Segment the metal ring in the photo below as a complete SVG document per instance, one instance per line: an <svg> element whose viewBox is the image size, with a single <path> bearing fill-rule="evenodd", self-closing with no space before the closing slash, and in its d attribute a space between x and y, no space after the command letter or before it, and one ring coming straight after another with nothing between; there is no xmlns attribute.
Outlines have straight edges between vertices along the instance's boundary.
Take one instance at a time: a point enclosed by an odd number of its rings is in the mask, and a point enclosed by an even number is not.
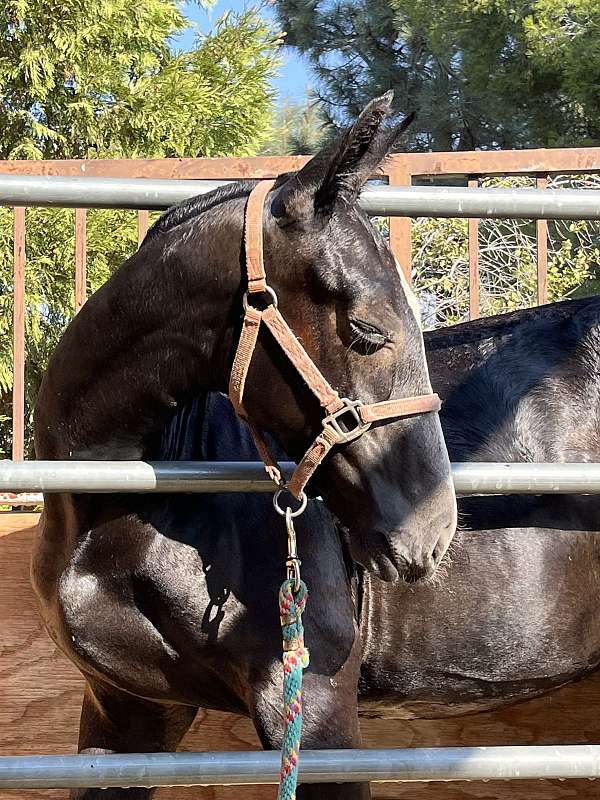
<svg viewBox="0 0 600 800"><path fill-rule="evenodd" d="M276 308L278 307L278 298L276 293L272 287L268 285L266 285L264 290L261 292L252 293L255 294L267 293L271 298L272 302L271 304ZM246 311L251 304L249 301L249 293L250 292L246 291L243 296L242 300L243 310Z"/></svg>
<svg viewBox="0 0 600 800"><path fill-rule="evenodd" d="M281 495L285 492L290 493L288 489L284 487L276 492L273 497L273 505L278 514L285 517L287 510L292 507L288 505L285 509L280 506L278 501ZM293 518L297 517L305 511L307 504L307 496L303 491L299 500L300 506L296 511L290 512L290 516Z"/></svg>

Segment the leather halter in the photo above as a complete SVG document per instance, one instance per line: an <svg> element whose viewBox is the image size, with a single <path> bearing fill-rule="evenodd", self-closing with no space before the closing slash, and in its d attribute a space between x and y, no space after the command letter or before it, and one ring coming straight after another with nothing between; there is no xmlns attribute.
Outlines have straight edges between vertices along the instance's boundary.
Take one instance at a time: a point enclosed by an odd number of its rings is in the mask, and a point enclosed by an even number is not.
<svg viewBox="0 0 600 800"><path fill-rule="evenodd" d="M250 193L245 210L245 241L247 289L243 302L245 312L241 334L230 377L229 397L238 415L248 423L259 453L271 478L279 485L283 485L281 472L277 463L272 457L262 434L251 422L243 405L244 387L262 322L266 325L270 332L313 393L326 413L322 421L323 428L300 461L286 487L297 499L302 499L304 487L330 450L336 445L352 441L366 432L374 422L439 411L442 404L437 394L429 394L368 404L342 397L328 382L308 355L278 310L276 294L267 283L263 257L263 211L266 197L274 184L273 180L259 182ZM267 292L272 302L263 311L250 304L251 295Z"/></svg>

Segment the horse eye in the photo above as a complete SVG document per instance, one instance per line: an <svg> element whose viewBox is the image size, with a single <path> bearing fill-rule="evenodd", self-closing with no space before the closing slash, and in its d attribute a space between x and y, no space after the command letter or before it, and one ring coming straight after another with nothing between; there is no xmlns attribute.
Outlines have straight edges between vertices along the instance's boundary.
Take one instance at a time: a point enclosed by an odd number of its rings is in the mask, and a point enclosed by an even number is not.
<svg viewBox="0 0 600 800"><path fill-rule="evenodd" d="M369 354L374 352L382 347L391 340L381 330L372 324L358 319L350 319L349 322L352 335L352 347L353 347Z"/></svg>

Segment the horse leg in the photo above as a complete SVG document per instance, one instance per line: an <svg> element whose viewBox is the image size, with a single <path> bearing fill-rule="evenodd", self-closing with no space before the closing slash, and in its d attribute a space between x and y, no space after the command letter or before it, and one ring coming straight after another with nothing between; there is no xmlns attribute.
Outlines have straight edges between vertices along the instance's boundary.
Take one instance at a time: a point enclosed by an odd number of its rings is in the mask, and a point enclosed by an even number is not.
<svg viewBox="0 0 600 800"><path fill-rule="evenodd" d="M334 701L322 691L316 693L315 701L305 703L305 719L302 743L302 749L331 749L360 748L362 744L358 716L356 688L353 694L345 698L336 693ZM298 800L370 800L371 794L368 783L330 784L299 784L297 794ZM308 713L313 704L318 707L323 703L322 710L318 713L319 720L315 719L313 714ZM307 690L312 694L310 685L312 681L307 680ZM325 679L331 688L329 678Z"/></svg>
<svg viewBox="0 0 600 800"><path fill-rule="evenodd" d="M92 681L87 682L82 708L78 749L80 753L93 754L174 751L194 720L198 708L180 705L165 705L148 701ZM89 788L73 790L71 798L76 800L148 800L155 790L146 788L111 788L107 789Z"/></svg>
<svg viewBox="0 0 600 800"><path fill-rule="evenodd" d="M332 677L305 672L303 683L303 718L302 749L340 749L361 747L361 738L358 715L356 675L352 680L352 663L347 663L344 669ZM282 744L283 722L281 712L283 703L279 681L264 681L251 712L256 729L264 749L280 749ZM297 800L369 800L371 795L368 783L323 784L298 784Z"/></svg>

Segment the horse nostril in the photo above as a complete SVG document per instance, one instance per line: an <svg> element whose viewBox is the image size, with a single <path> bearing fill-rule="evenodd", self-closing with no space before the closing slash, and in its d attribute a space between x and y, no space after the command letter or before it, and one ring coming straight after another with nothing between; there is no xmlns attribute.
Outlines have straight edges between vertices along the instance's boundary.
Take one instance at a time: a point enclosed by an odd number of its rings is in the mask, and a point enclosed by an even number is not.
<svg viewBox="0 0 600 800"><path fill-rule="evenodd" d="M409 566L403 577L406 583L410 584L415 583L421 580L427 576L428 572L426 565L417 564L413 562Z"/></svg>
<svg viewBox="0 0 600 800"><path fill-rule="evenodd" d="M432 559L434 563L438 562L440 558L440 549L439 545L436 545L433 550L431 556Z"/></svg>

